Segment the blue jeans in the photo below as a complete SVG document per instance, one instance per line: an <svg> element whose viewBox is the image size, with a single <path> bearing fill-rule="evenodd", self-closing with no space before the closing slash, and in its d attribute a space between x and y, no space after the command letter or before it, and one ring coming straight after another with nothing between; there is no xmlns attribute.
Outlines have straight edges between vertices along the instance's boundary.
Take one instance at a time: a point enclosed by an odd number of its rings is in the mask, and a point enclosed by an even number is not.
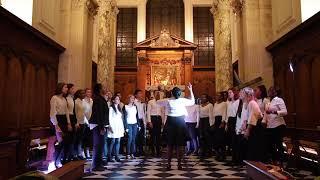
<svg viewBox="0 0 320 180"><path fill-rule="evenodd" d="M110 143L108 154L108 156L111 160L112 155L111 157L113 150L114 147L115 149L115 154L114 154L117 159L119 155L120 143L120 139L122 138L110 138L111 142Z"/></svg>
<svg viewBox="0 0 320 180"><path fill-rule="evenodd" d="M100 134L100 131L98 127L96 127L92 130L93 134L93 153L92 168L95 168L103 166L103 161L102 157L103 153L103 149L105 142L104 140L105 136Z"/></svg>
<svg viewBox="0 0 320 180"><path fill-rule="evenodd" d="M108 158L106 157L108 157L108 152L109 150L108 143L109 145L108 140L110 143L108 136L107 138L107 133L104 138L104 149L103 153L104 157Z"/></svg>
<svg viewBox="0 0 320 180"><path fill-rule="evenodd" d="M128 131L128 136L127 151L127 155L130 155L135 153L136 151L136 138L137 134L138 126L137 124L129 124L127 125Z"/></svg>

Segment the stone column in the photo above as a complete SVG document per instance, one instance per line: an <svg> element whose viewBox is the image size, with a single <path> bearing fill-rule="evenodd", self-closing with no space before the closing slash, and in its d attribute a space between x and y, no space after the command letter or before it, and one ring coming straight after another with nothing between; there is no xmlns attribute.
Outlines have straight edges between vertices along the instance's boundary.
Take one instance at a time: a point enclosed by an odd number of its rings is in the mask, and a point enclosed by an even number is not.
<svg viewBox="0 0 320 180"><path fill-rule="evenodd" d="M184 0L184 10L185 26L185 40L192 42L193 42L193 9L192 0Z"/></svg>
<svg viewBox="0 0 320 180"><path fill-rule="evenodd" d="M137 11L138 11L137 16L137 41L138 43L146 39L146 5L147 1L145 0L141 0L138 2Z"/></svg>
<svg viewBox="0 0 320 180"><path fill-rule="evenodd" d="M216 92L224 91L233 86L232 60L231 37L230 5L231 0L214 0L213 5L211 11L213 14L214 21L215 55L215 68L216 88Z"/></svg>
<svg viewBox="0 0 320 180"><path fill-rule="evenodd" d="M108 87L109 90L114 91L114 70L116 54L116 23L118 11L119 11L116 5L116 0L98 0L99 7L98 14L99 21L98 30L98 54L97 81L100 83L105 83Z"/></svg>

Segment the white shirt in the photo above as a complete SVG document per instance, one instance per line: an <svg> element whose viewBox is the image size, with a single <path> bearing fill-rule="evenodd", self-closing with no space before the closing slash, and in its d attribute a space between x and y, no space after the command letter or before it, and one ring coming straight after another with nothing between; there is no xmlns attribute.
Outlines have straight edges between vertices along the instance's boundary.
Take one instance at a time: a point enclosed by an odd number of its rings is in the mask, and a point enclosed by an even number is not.
<svg viewBox="0 0 320 180"><path fill-rule="evenodd" d="M272 99L270 103L266 105L266 110L276 111L278 113L276 114L265 114L263 121L267 123L267 128L275 128L281 125L285 125L285 121L283 117L283 116L287 115L287 109L285 103L283 99L278 97L276 97Z"/></svg>
<svg viewBox="0 0 320 180"><path fill-rule="evenodd" d="M157 104L155 99L153 99L149 101L147 107L147 122L151 122L151 116L161 116L162 114L162 109L161 109L162 107Z"/></svg>
<svg viewBox="0 0 320 180"><path fill-rule="evenodd" d="M108 133L107 132L109 138L120 138L124 136L124 127L123 123L122 114L116 107L116 113L112 107L110 107L109 110L109 125L112 130L112 133L111 131L107 131Z"/></svg>
<svg viewBox="0 0 320 180"><path fill-rule="evenodd" d="M211 127L214 123L214 114L213 112L214 108L213 104L210 103L204 106L200 105L200 109L199 116L201 118L209 118L209 122Z"/></svg>
<svg viewBox="0 0 320 180"><path fill-rule="evenodd" d="M84 124L85 122L85 107L84 102L80 99L78 97L75 101L75 110L77 122L77 124Z"/></svg>
<svg viewBox="0 0 320 180"><path fill-rule="evenodd" d="M183 116L187 116L188 114L186 108L186 106L191 106L195 104L195 100L193 95L191 98L191 99L182 98L178 98L178 99L173 98L158 100L157 103L158 105L163 106L167 106L168 114L168 116L175 117Z"/></svg>
<svg viewBox="0 0 320 180"><path fill-rule="evenodd" d="M270 100L267 98L262 99L264 100L260 99L257 99L256 102L258 103L260 110L264 116L265 112L265 109L266 105L270 103Z"/></svg>
<svg viewBox="0 0 320 180"><path fill-rule="evenodd" d="M89 124L89 120L91 116L92 112L92 109L93 101L90 97L90 99L86 98L84 99L83 100L84 109L85 117L85 124Z"/></svg>
<svg viewBox="0 0 320 180"><path fill-rule="evenodd" d="M56 117L56 115L66 115L68 123L70 123L69 113L67 105L67 102L65 98L60 96L55 95L51 98L50 103L50 120L54 126L58 124Z"/></svg>
<svg viewBox="0 0 320 180"><path fill-rule="evenodd" d="M190 123L198 123L199 121L199 112L200 108L199 105L195 105L197 104L190 106L186 106L186 111L187 109L188 116L185 117L185 122Z"/></svg>
<svg viewBox="0 0 320 180"><path fill-rule="evenodd" d="M130 106L128 105L123 106L125 107L125 110L127 114L127 124L136 124L137 122L136 113L137 115L137 107L134 105Z"/></svg>
<svg viewBox="0 0 320 180"><path fill-rule="evenodd" d="M145 103L143 103L137 99L135 99L135 104L137 107L138 111L138 115L139 119L143 119L144 124L146 124L146 116Z"/></svg>
<svg viewBox="0 0 320 180"><path fill-rule="evenodd" d="M75 114L74 113L74 105L75 107L74 102L73 96L69 95L65 98L67 99L67 104L70 116L71 115Z"/></svg>
<svg viewBox="0 0 320 180"><path fill-rule="evenodd" d="M213 111L214 119L217 116L222 116L222 121L226 121L227 105L227 103L226 102L222 102L220 103L216 102L214 105ZM214 125L214 122L213 123Z"/></svg>
<svg viewBox="0 0 320 180"><path fill-rule="evenodd" d="M236 134L243 134L245 133L244 129L241 128L243 127L245 122L246 122L248 118L248 114L247 107L246 103L243 103L241 114L241 117L237 116L236 127Z"/></svg>
<svg viewBox="0 0 320 180"><path fill-rule="evenodd" d="M239 104L239 99L238 99L234 101L227 101L227 115L226 122L228 122L228 118L231 117L236 117L237 112Z"/></svg>
<svg viewBox="0 0 320 180"><path fill-rule="evenodd" d="M250 125L248 124L255 126L257 125L257 121L261 118L262 118L262 113L259 107L259 106L255 100L251 100L248 105L248 120L247 124Z"/></svg>

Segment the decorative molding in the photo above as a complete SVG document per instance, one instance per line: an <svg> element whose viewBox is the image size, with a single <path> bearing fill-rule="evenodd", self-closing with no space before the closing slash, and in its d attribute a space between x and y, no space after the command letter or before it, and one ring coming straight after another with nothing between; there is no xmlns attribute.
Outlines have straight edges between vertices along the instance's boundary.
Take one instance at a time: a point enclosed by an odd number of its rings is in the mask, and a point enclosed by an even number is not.
<svg viewBox="0 0 320 180"><path fill-rule="evenodd" d="M151 47L179 47L180 45L178 40L174 40L170 37L169 30L168 32L165 28L164 30L162 30L160 35L158 39L156 40L152 40L150 46Z"/></svg>
<svg viewBox="0 0 320 180"><path fill-rule="evenodd" d="M72 9L79 9L85 6L86 5L88 0L72 0L71 4L72 6L71 5Z"/></svg>
<svg viewBox="0 0 320 180"><path fill-rule="evenodd" d="M245 4L245 0L231 0L230 5L231 8L233 12L236 16L241 16L244 5Z"/></svg>
<svg viewBox="0 0 320 180"><path fill-rule="evenodd" d="M94 17L95 16L97 15L98 11L98 7L99 7L97 3L98 2L96 2L92 0L87 0L86 2L86 6L88 11L90 15Z"/></svg>

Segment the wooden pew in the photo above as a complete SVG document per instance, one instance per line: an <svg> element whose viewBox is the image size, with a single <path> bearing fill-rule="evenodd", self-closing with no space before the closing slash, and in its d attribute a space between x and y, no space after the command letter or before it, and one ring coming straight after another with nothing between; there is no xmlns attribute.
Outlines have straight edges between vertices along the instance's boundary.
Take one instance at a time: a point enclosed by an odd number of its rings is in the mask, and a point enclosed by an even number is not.
<svg viewBox="0 0 320 180"><path fill-rule="evenodd" d="M60 179L61 180L74 180L82 178L84 174L84 167L85 161L83 160L79 161L73 161L66 164L62 166L62 167L55 170L48 174Z"/></svg>
<svg viewBox="0 0 320 180"><path fill-rule="evenodd" d="M243 161L245 162L248 176L250 179L259 180L273 180L288 179L292 179L294 178L285 175L277 171L270 171L271 168L267 165L261 162L251 161Z"/></svg>

